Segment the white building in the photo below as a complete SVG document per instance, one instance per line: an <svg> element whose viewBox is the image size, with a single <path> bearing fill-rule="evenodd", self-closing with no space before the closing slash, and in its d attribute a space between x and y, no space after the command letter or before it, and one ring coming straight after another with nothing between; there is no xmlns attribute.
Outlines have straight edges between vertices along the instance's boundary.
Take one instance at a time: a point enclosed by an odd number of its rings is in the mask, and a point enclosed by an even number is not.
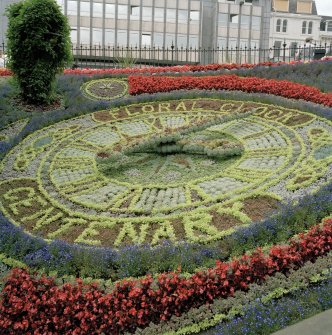
<svg viewBox="0 0 332 335"><path fill-rule="evenodd" d="M326 45L325 44L331 49L332 41L332 17L330 16L322 16L322 19L320 29L320 41L322 45Z"/></svg>
<svg viewBox="0 0 332 335"><path fill-rule="evenodd" d="M305 40L309 37L313 39L313 44L320 45L320 29L321 17L317 13L315 1L309 0L273 0L272 5L270 25L270 48L273 48L273 57L276 58L283 57L283 50L285 46L287 59L294 58L297 48L301 47L305 44Z"/></svg>

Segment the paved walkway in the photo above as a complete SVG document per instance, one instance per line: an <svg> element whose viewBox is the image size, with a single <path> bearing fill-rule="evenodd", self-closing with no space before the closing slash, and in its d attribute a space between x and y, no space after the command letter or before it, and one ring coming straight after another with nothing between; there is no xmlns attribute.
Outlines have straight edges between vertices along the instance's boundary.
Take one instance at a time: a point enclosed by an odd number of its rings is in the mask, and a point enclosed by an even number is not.
<svg viewBox="0 0 332 335"><path fill-rule="evenodd" d="M332 335L332 309L331 309L324 312L305 320L284 329L277 332L273 333L273 335Z"/></svg>

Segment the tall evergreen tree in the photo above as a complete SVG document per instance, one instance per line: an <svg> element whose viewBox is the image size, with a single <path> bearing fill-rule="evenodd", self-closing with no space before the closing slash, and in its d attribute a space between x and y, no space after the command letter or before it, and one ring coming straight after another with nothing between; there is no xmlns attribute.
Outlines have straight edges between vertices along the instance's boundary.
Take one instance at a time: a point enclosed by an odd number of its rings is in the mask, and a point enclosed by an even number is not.
<svg viewBox="0 0 332 335"><path fill-rule="evenodd" d="M26 0L11 5L7 10L7 14L9 21L7 35L9 67L12 71L20 89L22 98L29 103L38 104L49 104L54 100L55 94L55 85L56 74L62 71L65 66L71 61L70 38L70 28L67 19L62 13L55 0Z"/></svg>

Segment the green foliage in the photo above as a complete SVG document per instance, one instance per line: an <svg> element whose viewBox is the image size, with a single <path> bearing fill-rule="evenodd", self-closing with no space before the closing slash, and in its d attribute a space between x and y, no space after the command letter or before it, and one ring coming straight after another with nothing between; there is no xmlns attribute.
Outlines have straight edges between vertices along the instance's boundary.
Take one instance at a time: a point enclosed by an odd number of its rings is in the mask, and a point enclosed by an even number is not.
<svg viewBox="0 0 332 335"><path fill-rule="evenodd" d="M9 67L13 72L18 83L22 97L27 102L35 104L47 104L54 100L54 91L56 74L60 72L71 60L70 42L70 29L66 18L61 12L60 8L54 0L29 0L12 4L7 11L9 22L7 34L8 42Z"/></svg>

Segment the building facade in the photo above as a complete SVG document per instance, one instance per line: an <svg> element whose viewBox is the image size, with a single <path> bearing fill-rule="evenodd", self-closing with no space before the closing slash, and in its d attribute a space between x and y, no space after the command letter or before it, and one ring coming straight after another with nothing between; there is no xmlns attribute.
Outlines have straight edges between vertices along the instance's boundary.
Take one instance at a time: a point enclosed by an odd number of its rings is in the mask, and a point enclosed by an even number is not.
<svg viewBox="0 0 332 335"><path fill-rule="evenodd" d="M2 48L6 43L6 33L8 22L8 20L6 14L5 14L7 6L8 6L13 3L18 2L18 0L0 0L0 48Z"/></svg>
<svg viewBox="0 0 332 335"><path fill-rule="evenodd" d="M332 36L332 17L330 16L322 16L322 19L320 27L320 40L322 44L323 45L327 45L329 49L329 53L331 54Z"/></svg>
<svg viewBox="0 0 332 335"><path fill-rule="evenodd" d="M219 44L225 46L244 44L254 44L258 47L264 38L263 32L269 27L264 19L268 16L271 1L253 0L158 0L56 0L68 18L73 31L71 36L73 44L94 45L100 45L105 46L109 45L150 46L167 47L173 45L180 47L215 47Z"/></svg>
<svg viewBox="0 0 332 335"><path fill-rule="evenodd" d="M330 38L330 20L325 25L325 32L320 31L321 18L317 13L315 1L309 0L56 0L63 12L68 18L71 29L71 39L74 49L82 55L82 48L88 57L86 49L94 49L95 56L105 56L105 51L100 53L99 49L132 48L129 56L136 58L152 57L162 59L169 59L186 62L191 61L199 63L252 62L264 61L271 58L271 52L265 52L272 49L272 58L281 57L282 47L291 48L287 54L288 58L294 56L297 48L303 45L306 37L312 37L317 44ZM7 5L18 0L0 0L0 6L1 24L0 29L0 42L5 43L5 33L7 22L4 12ZM155 54L157 49L164 49L162 53ZM117 57L113 52L112 57ZM260 50L265 50L263 54Z"/></svg>
<svg viewBox="0 0 332 335"><path fill-rule="evenodd" d="M297 50L305 45L305 40L311 37L313 44L320 45L320 29L321 17L317 13L315 1L309 0L273 0L272 5L270 25L270 46L273 50L273 57L277 59L285 46L286 50L286 57L291 58L295 58Z"/></svg>

